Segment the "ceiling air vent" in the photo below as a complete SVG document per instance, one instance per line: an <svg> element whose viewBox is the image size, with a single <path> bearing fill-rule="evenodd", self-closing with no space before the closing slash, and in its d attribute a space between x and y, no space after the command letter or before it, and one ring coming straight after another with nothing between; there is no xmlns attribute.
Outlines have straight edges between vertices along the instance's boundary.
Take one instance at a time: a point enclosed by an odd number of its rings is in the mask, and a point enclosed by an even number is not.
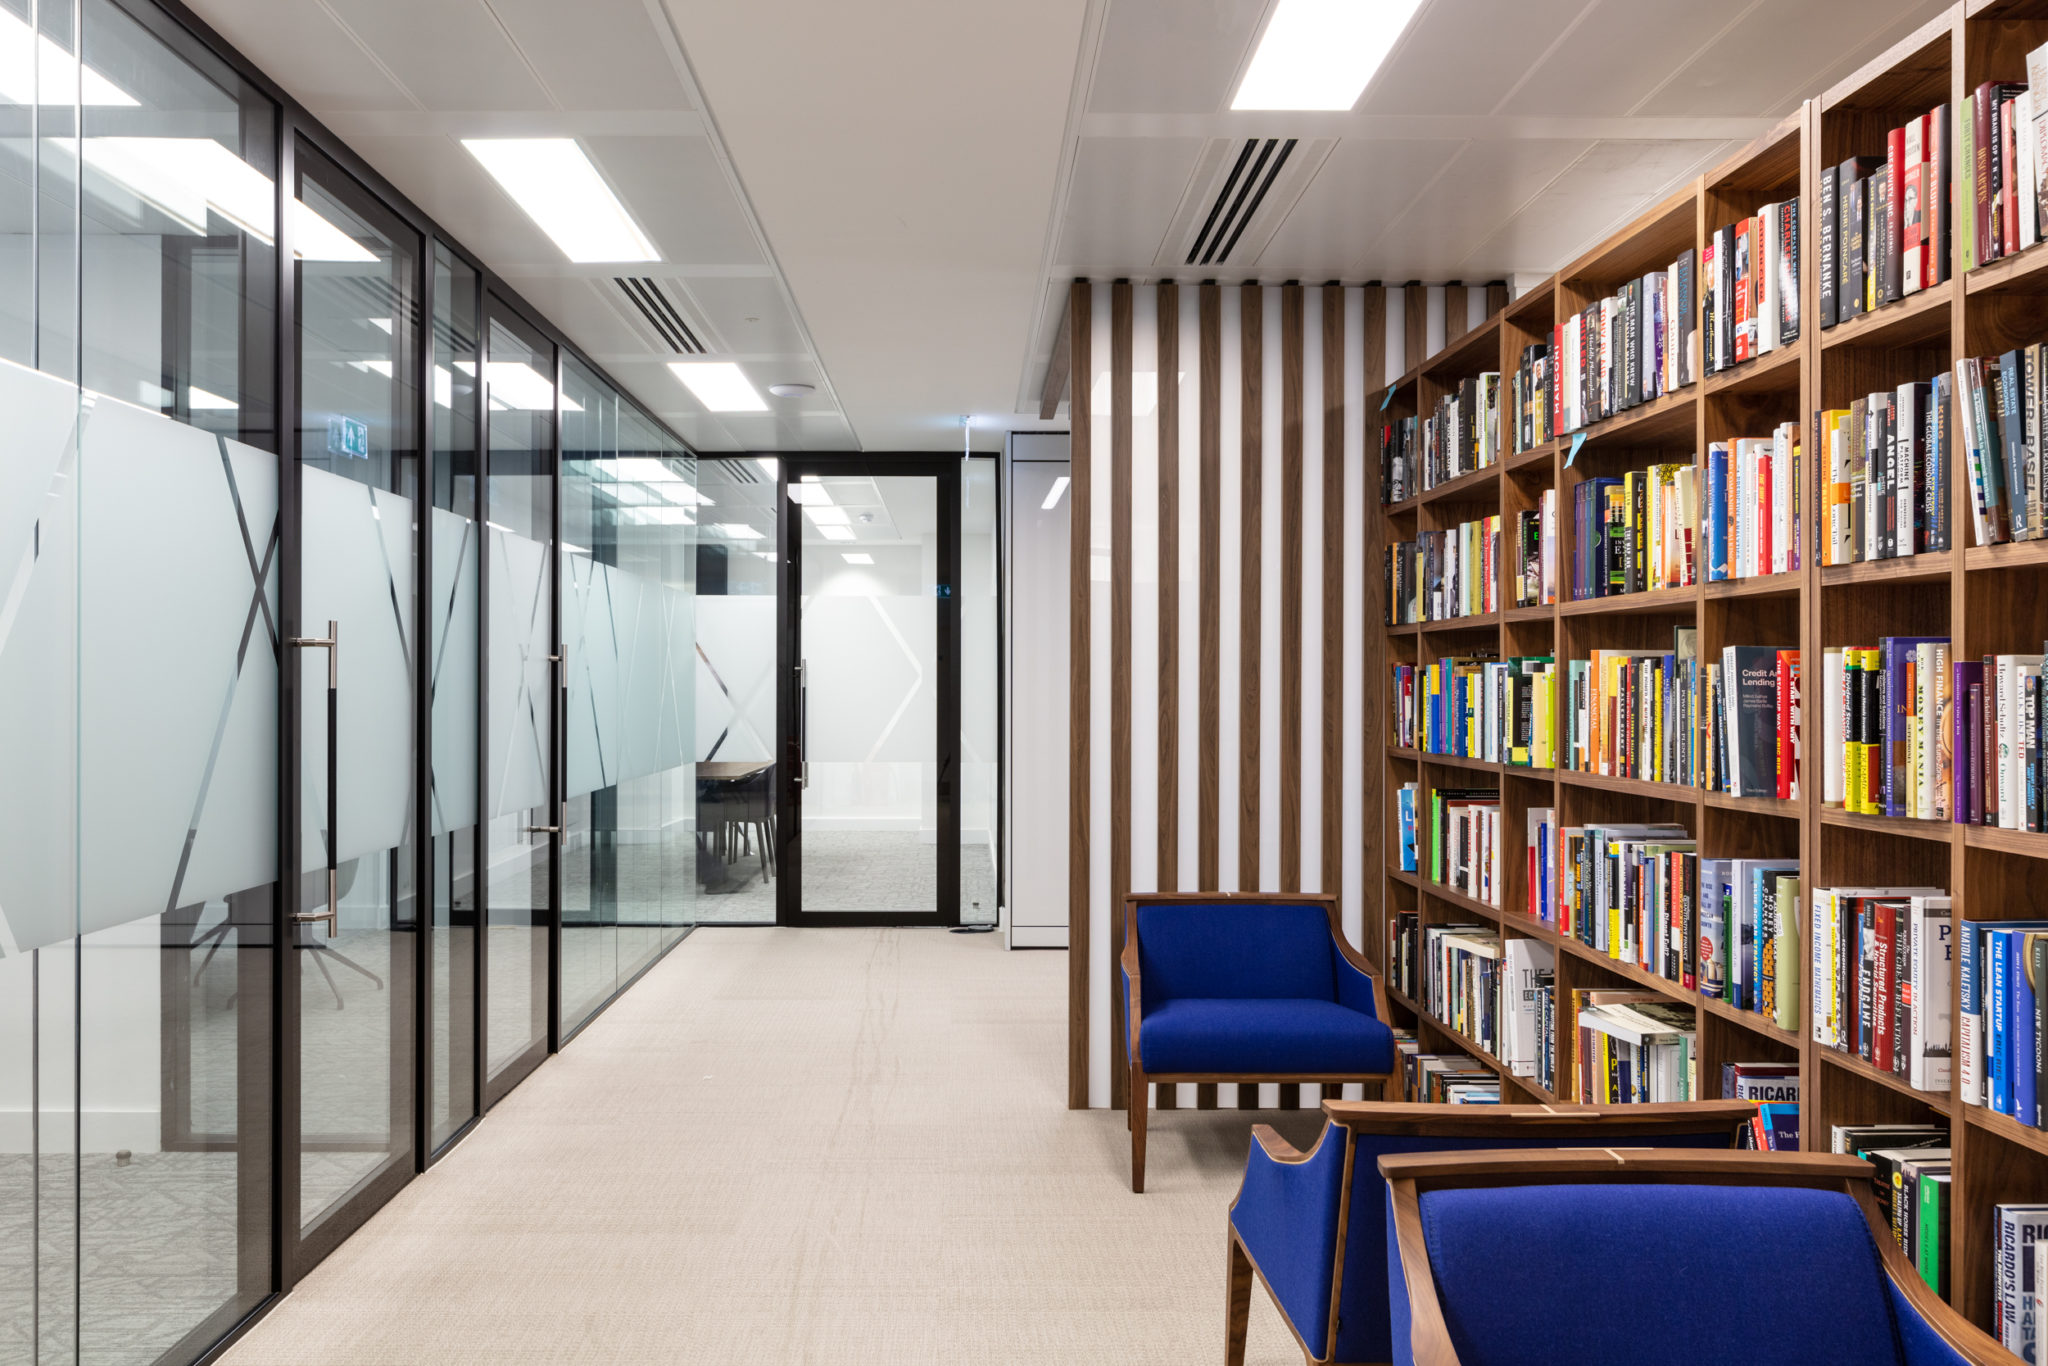
<svg viewBox="0 0 2048 1366"><path fill-rule="evenodd" d="M1243 266L1255 261L1332 149L1335 139L1265 138L1211 140L1196 167L1154 265L1168 269Z"/></svg>
<svg viewBox="0 0 2048 1366"><path fill-rule="evenodd" d="M678 355L703 355L708 349L657 280L646 277L615 277L613 283L660 340Z"/></svg>

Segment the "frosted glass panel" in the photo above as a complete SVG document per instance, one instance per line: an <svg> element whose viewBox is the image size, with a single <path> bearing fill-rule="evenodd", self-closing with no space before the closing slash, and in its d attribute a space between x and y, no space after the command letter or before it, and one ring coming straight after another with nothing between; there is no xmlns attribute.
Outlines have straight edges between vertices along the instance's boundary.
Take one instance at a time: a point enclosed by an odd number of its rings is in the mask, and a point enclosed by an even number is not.
<svg viewBox="0 0 2048 1366"><path fill-rule="evenodd" d="M433 807L430 813L432 833L439 835L471 826L476 822L475 784L468 777L476 772L475 696L478 684L477 659L479 530L474 520L436 507L433 530L435 635L431 665L436 724L433 731Z"/></svg>
<svg viewBox="0 0 2048 1366"><path fill-rule="evenodd" d="M492 554L489 655L490 678L489 733L494 752L490 779L493 816L512 816L549 803L547 758L550 673L550 547L523 536L496 528L490 531Z"/></svg>

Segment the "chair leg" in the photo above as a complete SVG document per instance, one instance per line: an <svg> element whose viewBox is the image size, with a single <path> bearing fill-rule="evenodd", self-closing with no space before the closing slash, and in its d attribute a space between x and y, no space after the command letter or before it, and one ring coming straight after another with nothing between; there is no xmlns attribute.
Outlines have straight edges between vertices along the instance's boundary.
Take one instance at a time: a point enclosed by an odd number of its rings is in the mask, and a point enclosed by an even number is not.
<svg viewBox="0 0 2048 1366"><path fill-rule="evenodd" d="M1144 1189L1146 1124L1148 1107L1148 1091L1142 1071L1132 1068L1127 1108L1131 1138L1132 1167L1131 1172L1133 1193L1142 1193Z"/></svg>
<svg viewBox="0 0 2048 1366"><path fill-rule="evenodd" d="M1225 1366L1243 1366L1246 1354L1250 1300L1254 1277L1253 1266L1232 1228L1227 1232L1228 1260L1226 1283L1226 1315Z"/></svg>

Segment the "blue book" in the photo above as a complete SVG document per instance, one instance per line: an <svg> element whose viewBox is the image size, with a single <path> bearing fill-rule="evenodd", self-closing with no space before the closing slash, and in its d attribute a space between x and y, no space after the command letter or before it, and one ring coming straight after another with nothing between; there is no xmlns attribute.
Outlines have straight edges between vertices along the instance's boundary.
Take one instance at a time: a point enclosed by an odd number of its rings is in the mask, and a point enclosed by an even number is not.
<svg viewBox="0 0 2048 1366"><path fill-rule="evenodd" d="M1707 473L1708 514L1707 541L1707 581L1723 581L1728 578L1729 542L1728 534L1729 472L1729 448L1724 442L1710 445Z"/></svg>
<svg viewBox="0 0 2048 1366"><path fill-rule="evenodd" d="M2009 977L2007 999L2009 1006L2005 1037L2008 1045L2002 1056L2007 1062L2014 1117L2030 1127L2039 1127L2037 1111L2035 1037L2036 1030L2035 997L2029 974L2028 934L2021 931L2012 931L2001 936L2008 941L2007 960Z"/></svg>
<svg viewBox="0 0 2048 1366"><path fill-rule="evenodd" d="M1978 922L1963 919L1959 924L1957 943L1956 1057L1962 1101L1981 1105L1984 1099L1983 1054L1983 1021L1981 983L1979 968L1982 925Z"/></svg>
<svg viewBox="0 0 2048 1366"><path fill-rule="evenodd" d="M2007 1063L2007 1023L2010 998L2010 984L2007 941L2009 934L1999 928L1986 932L1989 950L1988 979L1990 998L1985 1010L1986 1026L1986 1065L1989 1107L1998 1113L2010 1115L2013 1110L2010 1076Z"/></svg>

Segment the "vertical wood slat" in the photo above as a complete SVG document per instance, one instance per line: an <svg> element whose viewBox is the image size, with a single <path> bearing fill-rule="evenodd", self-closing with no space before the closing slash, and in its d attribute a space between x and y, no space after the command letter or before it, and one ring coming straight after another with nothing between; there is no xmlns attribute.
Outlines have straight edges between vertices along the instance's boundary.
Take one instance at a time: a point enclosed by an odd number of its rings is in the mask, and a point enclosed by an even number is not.
<svg viewBox="0 0 2048 1366"><path fill-rule="evenodd" d="M1199 286L1199 446L1200 456L1199 525L1198 760L1198 891L1220 890L1220 512L1221 293L1218 285Z"/></svg>
<svg viewBox="0 0 2048 1366"><path fill-rule="evenodd" d="M1385 755L1387 663L1371 648L1364 651L1360 747L1363 755L1360 806L1352 818L1359 822L1362 840L1362 885L1365 903L1360 949L1373 962L1384 967L1386 863L1382 843L1386 826L1382 813L1387 760ZM1384 288L1368 286L1363 292L1363 354L1356 360L1365 377L1364 450L1369 469L1376 470L1381 415L1374 407L1386 383L1386 294ZM1364 564L1362 598L1353 614L1370 642L1386 619L1385 558L1387 521L1371 503L1378 477L1362 473L1367 500L1361 531Z"/></svg>
<svg viewBox="0 0 2048 1366"><path fill-rule="evenodd" d="M1157 889L1163 892L1179 891L1180 690L1179 393L1179 288L1173 284L1158 286L1157 411L1159 490L1158 537L1158 796ZM1162 1096L1171 1095L1171 1087L1162 1089Z"/></svg>
<svg viewBox="0 0 2048 1366"><path fill-rule="evenodd" d="M1262 390L1264 314L1261 286L1241 285L1240 543L1239 630L1240 697L1238 891L1258 891L1260 866L1261 650L1263 515Z"/></svg>
<svg viewBox="0 0 2048 1366"><path fill-rule="evenodd" d="M1133 560L1132 449L1133 317L1132 287L1125 281L1111 285L1111 348L1110 519L1111 523L1110 762L1110 940L1112 961L1121 950L1124 934L1125 899L1131 886L1132 719L1132 676ZM1121 1067L1111 1068L1111 1105L1119 1108L1128 1101L1128 1073ZM1126 1037L1122 992L1111 991L1112 1039Z"/></svg>
<svg viewBox="0 0 2048 1366"><path fill-rule="evenodd" d="M1428 299L1426 287L1419 281L1409 281L1403 288L1403 318L1404 352L1401 363L1402 374L1412 370L1426 357L1426 323Z"/></svg>
<svg viewBox="0 0 2048 1366"><path fill-rule="evenodd" d="M1342 894L1342 875L1344 760L1345 574L1346 471L1344 465L1344 395L1345 293L1340 286L1324 286L1322 293L1322 394L1323 398L1322 493L1323 580L1322 599L1321 873L1319 890L1327 894Z"/></svg>
<svg viewBox="0 0 2048 1366"><path fill-rule="evenodd" d="M1444 345L1448 346L1471 330L1468 320L1468 288L1461 283L1455 282L1445 287L1445 330Z"/></svg>
<svg viewBox="0 0 2048 1366"><path fill-rule="evenodd" d="M1071 286L1069 303L1070 387L1070 610L1069 933L1069 1108L1088 1108L1090 1017L1090 909L1089 905L1091 720L1090 599L1092 588L1091 562L1090 387L1092 380L1090 286L1079 280Z"/></svg>
<svg viewBox="0 0 2048 1366"><path fill-rule="evenodd" d="M1485 286L1485 304L1486 314L1489 318L1504 309L1510 301L1510 292L1506 281L1493 281Z"/></svg>
<svg viewBox="0 0 2048 1366"><path fill-rule="evenodd" d="M1304 299L1300 285L1288 285L1281 288L1281 503L1279 533L1281 537L1281 618L1279 630L1280 721L1279 736L1279 889L1284 892L1301 891L1302 733L1303 519Z"/></svg>

